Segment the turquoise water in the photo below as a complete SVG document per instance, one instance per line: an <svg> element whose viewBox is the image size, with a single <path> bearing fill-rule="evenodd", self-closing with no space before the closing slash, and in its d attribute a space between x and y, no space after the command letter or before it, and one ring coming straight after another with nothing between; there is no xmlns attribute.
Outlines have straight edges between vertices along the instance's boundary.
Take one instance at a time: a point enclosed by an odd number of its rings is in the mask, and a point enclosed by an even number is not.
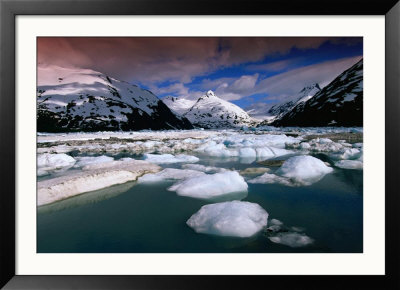
<svg viewBox="0 0 400 290"><path fill-rule="evenodd" d="M305 234L313 239L314 243L308 246L295 248L271 242L265 233L261 232L250 238L236 238L215 236L195 233L186 223L190 216L199 210L207 201L178 196L175 192L165 190L174 182L165 182L153 184L137 184L133 182L85 194L39 208L37 218L37 252L42 253L216 253L249 253L276 252L281 253L302 252L313 253L358 253L363 251L363 172L359 170L348 170L336 168L333 174L329 174L312 186L291 187L275 184L249 184L248 193L242 200L258 203L269 213L269 217L280 220L288 227L300 227ZM231 160L202 157L200 164L239 169L260 166L256 163L244 164L237 160ZM180 168L178 163L173 167Z"/></svg>

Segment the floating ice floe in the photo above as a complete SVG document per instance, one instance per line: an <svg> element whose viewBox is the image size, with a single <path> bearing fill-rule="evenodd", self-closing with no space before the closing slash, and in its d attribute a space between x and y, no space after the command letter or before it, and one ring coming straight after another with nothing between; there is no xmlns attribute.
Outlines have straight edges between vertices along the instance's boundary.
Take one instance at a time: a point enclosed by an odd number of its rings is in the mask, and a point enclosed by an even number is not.
<svg viewBox="0 0 400 290"><path fill-rule="evenodd" d="M187 223L187 225L194 229L195 232L222 236L243 237L250 237L254 235L267 225L268 218L268 214L262 207L255 203L240 201L232 201L228 202L224 202L206 205L200 208L200 210L191 216Z"/></svg>
<svg viewBox="0 0 400 290"><path fill-rule="evenodd" d="M201 152L207 154L205 155L220 157L229 157L238 156L239 154L237 150L235 149L229 149L223 144L218 144L214 141L210 141L202 145L195 149L195 151Z"/></svg>
<svg viewBox="0 0 400 290"><path fill-rule="evenodd" d="M45 153L43 154L38 154L37 157L37 175L40 176L46 175L55 172L62 170L66 170L72 167L76 162L76 160L72 157L68 155L63 153L59 154L53 154Z"/></svg>
<svg viewBox="0 0 400 290"><path fill-rule="evenodd" d="M74 167L83 167L88 165L104 163L110 162L114 160L114 158L107 156L104 155L100 156L93 156L77 157L77 162Z"/></svg>
<svg viewBox="0 0 400 290"><path fill-rule="evenodd" d="M147 173L152 173L157 172L162 169L154 164L139 160L129 160L125 161L116 161L111 165L89 170L85 170L46 180L38 181L37 186L37 198L38 206L51 203L56 201L61 200L83 193L101 189L118 184L122 184L126 182L135 180L139 177Z"/></svg>
<svg viewBox="0 0 400 290"><path fill-rule="evenodd" d="M285 161L281 167L274 174L266 173L248 181L250 183L258 183L269 184L276 183L288 186L297 186L310 185L318 181L327 174L333 171L333 169L320 160L314 157L310 156L294 156Z"/></svg>
<svg viewBox="0 0 400 290"><path fill-rule="evenodd" d="M359 160L341 160L336 162L335 161L335 166L345 169L363 169L363 162Z"/></svg>
<svg viewBox="0 0 400 290"><path fill-rule="evenodd" d="M332 159L337 160L354 159L352 160L360 158L362 156L362 152L360 149L354 148L343 148L342 150L337 150L339 151L328 155L332 158Z"/></svg>
<svg viewBox="0 0 400 290"><path fill-rule="evenodd" d="M152 173L146 174L138 178L138 183L150 183L159 182L167 180L180 180L189 178L193 177L202 176L206 173L199 171L187 169L183 169L167 168L157 173Z"/></svg>
<svg viewBox="0 0 400 290"><path fill-rule="evenodd" d="M178 182L167 189L171 191L176 191L178 195L185 196L202 199L210 199L229 194L234 193L243 192L247 192L248 186L243 177L239 175L240 174L235 171L220 172L222 173L209 174L198 176L186 179Z"/></svg>
<svg viewBox="0 0 400 290"><path fill-rule="evenodd" d="M294 156L285 161L282 166L278 169L276 173L281 176L289 178L301 184L308 185L318 181L327 174L332 172L334 170L330 167L329 167L323 162L321 160L311 156Z"/></svg>
<svg viewBox="0 0 400 290"><path fill-rule="evenodd" d="M200 164L185 164L181 166L183 169L187 169L199 171L209 173L215 173L227 171L227 169L223 168L216 167L212 166L207 166Z"/></svg>
<svg viewBox="0 0 400 290"><path fill-rule="evenodd" d="M199 158L193 156L181 154L175 156L171 154L152 154L146 153L148 154L144 154L144 160L145 160L152 163L162 164L177 163L194 163L199 161Z"/></svg>

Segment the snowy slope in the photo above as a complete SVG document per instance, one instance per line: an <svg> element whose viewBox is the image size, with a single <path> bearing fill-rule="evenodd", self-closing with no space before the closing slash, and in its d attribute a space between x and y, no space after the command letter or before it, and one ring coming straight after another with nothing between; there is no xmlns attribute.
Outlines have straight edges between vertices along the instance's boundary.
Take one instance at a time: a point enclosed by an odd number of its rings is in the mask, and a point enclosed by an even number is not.
<svg viewBox="0 0 400 290"><path fill-rule="evenodd" d="M189 129L193 127L188 120L170 111L168 107L151 92L125 82L111 78L99 72L87 69L75 69L50 66L38 68L37 104L38 108L37 121L38 131L87 131L110 130L173 129Z"/></svg>
<svg viewBox="0 0 400 290"><path fill-rule="evenodd" d="M288 112L294 107L298 104L308 101L312 97L321 90L318 82L311 85L304 87L300 92L281 103L271 106L270 104L262 103L258 103L251 106L246 109L247 113L252 117L264 120L260 125L266 125L270 123L279 118Z"/></svg>
<svg viewBox="0 0 400 290"><path fill-rule="evenodd" d="M290 100L286 102L272 106L270 110L268 112L269 114L277 117L278 118L283 115L290 111L292 108L298 104L308 101L310 99L317 93L321 90L318 83L315 83L311 85L303 88L297 95Z"/></svg>
<svg viewBox="0 0 400 290"><path fill-rule="evenodd" d="M362 126L363 122L363 59L341 74L319 92L312 98L305 102L299 103L288 112L276 119L272 125L277 126Z"/></svg>
<svg viewBox="0 0 400 290"><path fill-rule="evenodd" d="M254 120L241 108L216 96L212 91L208 91L205 95L199 98L196 102L184 115L193 125L205 128L232 128L244 126L248 126L254 124Z"/></svg>
<svg viewBox="0 0 400 290"><path fill-rule="evenodd" d="M195 103L197 101L193 100L189 100L184 98L180 98L171 96L168 96L162 99L162 101L172 110L181 115L185 114Z"/></svg>

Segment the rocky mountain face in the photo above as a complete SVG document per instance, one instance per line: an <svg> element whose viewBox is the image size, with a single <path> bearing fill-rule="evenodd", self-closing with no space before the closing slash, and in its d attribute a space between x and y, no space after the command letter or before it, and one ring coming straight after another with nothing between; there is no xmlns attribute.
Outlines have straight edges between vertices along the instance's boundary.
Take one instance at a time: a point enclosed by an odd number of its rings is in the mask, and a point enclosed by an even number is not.
<svg viewBox="0 0 400 290"><path fill-rule="evenodd" d="M236 128L244 126L250 126L255 124L254 120L242 109L234 104L217 97L212 91L208 91L205 95L199 98L187 112L183 114L194 126L205 128Z"/></svg>
<svg viewBox="0 0 400 290"><path fill-rule="evenodd" d="M193 128L192 124L185 118L173 112L159 99L151 92L134 85L112 78L96 71L85 69L74 69L51 66L51 67L38 67L37 106L37 132L99 131L134 130L150 129L154 130L171 129L189 129Z"/></svg>
<svg viewBox="0 0 400 290"><path fill-rule="evenodd" d="M363 126L363 59L345 71L337 77L330 83L308 100L297 104L289 111L278 117L272 124L274 126Z"/></svg>

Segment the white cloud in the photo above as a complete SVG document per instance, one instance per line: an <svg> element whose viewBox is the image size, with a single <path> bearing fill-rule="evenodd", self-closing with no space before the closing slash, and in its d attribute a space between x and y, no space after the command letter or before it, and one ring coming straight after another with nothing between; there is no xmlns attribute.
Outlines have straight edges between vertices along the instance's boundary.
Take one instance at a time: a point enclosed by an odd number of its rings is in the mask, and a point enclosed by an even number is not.
<svg viewBox="0 0 400 290"><path fill-rule="evenodd" d="M337 60L324 62L295 69L265 79L259 82L254 88L253 93L268 93L270 99L278 99L282 97L291 96L297 93L306 86L316 82L320 84L321 87L325 86L345 70L349 68L361 59L363 56L357 56L355 57L345 58Z"/></svg>

